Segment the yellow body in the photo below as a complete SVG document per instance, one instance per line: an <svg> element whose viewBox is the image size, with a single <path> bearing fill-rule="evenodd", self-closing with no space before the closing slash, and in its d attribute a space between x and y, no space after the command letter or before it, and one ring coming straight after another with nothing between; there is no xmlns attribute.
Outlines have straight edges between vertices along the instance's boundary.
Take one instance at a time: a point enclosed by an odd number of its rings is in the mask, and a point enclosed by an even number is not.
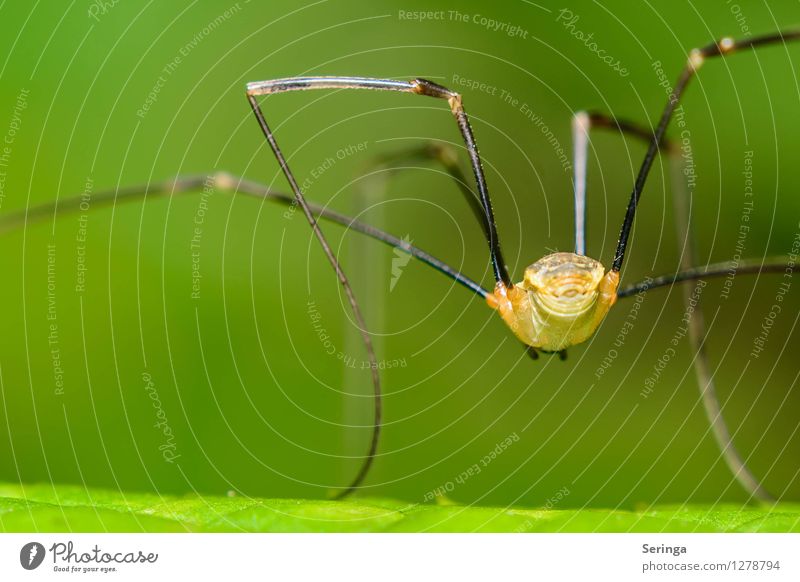
<svg viewBox="0 0 800 582"><path fill-rule="evenodd" d="M531 347L550 352L557 352L584 341L592 335L616 301L619 273L615 271L605 273L602 264L588 257L571 253L554 253L541 259L527 268L522 283L509 287L499 283L492 294L487 297L487 303L493 308L498 310L502 318L520 340Z"/></svg>

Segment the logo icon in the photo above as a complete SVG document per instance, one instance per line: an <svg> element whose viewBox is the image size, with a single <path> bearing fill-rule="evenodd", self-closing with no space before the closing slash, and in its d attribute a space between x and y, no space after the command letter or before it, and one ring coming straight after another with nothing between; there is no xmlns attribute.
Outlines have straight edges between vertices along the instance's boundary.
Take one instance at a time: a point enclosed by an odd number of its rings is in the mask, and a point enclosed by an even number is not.
<svg viewBox="0 0 800 582"><path fill-rule="evenodd" d="M403 272L404 267L408 264L411 258L410 249L412 241L407 233L401 240L399 247L394 247L393 252L394 256L392 260L392 277L390 281L390 292L393 291L397 283Z"/></svg>
<svg viewBox="0 0 800 582"><path fill-rule="evenodd" d="M27 570L33 570L40 566L45 557L45 549L43 545L37 542L29 542L23 546L20 552L20 562L23 568Z"/></svg>

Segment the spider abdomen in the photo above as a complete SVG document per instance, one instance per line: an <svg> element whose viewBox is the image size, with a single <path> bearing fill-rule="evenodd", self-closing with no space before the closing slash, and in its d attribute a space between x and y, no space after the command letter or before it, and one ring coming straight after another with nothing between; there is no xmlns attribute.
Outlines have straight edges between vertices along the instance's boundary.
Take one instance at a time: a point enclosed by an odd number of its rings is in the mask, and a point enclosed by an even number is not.
<svg viewBox="0 0 800 582"><path fill-rule="evenodd" d="M604 272L602 264L588 257L571 253L554 253L541 259L527 268L524 280L519 284L507 287L501 283L496 286L494 293L487 298L489 305L498 310L503 319L515 335L527 345L545 351L557 352L583 342L593 334L616 300L616 291L620 275L615 271Z"/></svg>

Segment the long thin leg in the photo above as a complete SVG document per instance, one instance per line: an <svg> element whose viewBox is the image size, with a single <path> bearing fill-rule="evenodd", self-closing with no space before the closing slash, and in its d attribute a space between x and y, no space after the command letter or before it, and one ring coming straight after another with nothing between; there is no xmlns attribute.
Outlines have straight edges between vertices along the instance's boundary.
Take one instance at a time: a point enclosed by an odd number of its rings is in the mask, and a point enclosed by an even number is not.
<svg viewBox="0 0 800 582"><path fill-rule="evenodd" d="M488 230L487 242L489 247L491 263L496 281L511 287L512 282L503 259L490 197L483 170L481 160L475 140L460 94L425 79L416 79L412 81L404 81L355 77L300 77L254 82L247 85L247 97L274 152L277 147L274 137L265 120L257 100L258 96L291 91L317 89L364 89L403 92L443 99L447 101L454 116L468 152ZM280 164L285 174L292 174L284 161ZM290 183L294 181L293 190L299 192L296 181L290 179ZM284 159L278 148L275 156Z"/></svg>
<svg viewBox="0 0 800 582"><path fill-rule="evenodd" d="M760 259L754 260L728 261L710 264L703 267L694 267L674 273L659 276L632 284L618 291L618 298L626 298L642 292L647 292L654 289L671 286L677 283L691 282L699 279L714 278L720 278L726 276L745 274L759 274L788 273L800 271L800 265L789 256L769 258L766 263Z"/></svg>
<svg viewBox="0 0 800 582"><path fill-rule="evenodd" d="M712 431L725 460L733 475L750 495L762 501L773 501L772 497L764 488L748 468L735 446L722 414L722 409L718 399L705 347L706 329L701 307L691 310L689 321L689 339L694 357L694 366L703 403ZM580 203L585 196L585 188L588 140L588 132L591 127L615 128L626 134L649 141L654 138L647 129L626 121L595 113L578 112L573 119L576 176L575 185L576 207L576 245L583 235L583 224L578 213ZM673 186L678 241L683 240L682 265L684 272L689 272L696 261L688 204L689 193L683 185L682 160L676 147L662 135L660 144L661 149L668 152L672 169L671 182ZM692 299L692 290L684 286L682 292L685 304L689 305Z"/></svg>
<svg viewBox="0 0 800 582"><path fill-rule="evenodd" d="M491 228L487 222L483 207L480 201L480 196L475 194L468 185L467 179L458 162L457 152L450 146L431 141L416 147L385 154L376 157L376 163L380 165L388 165L410 160L434 161L440 165L460 190L481 227L487 240L491 238Z"/></svg>
<svg viewBox="0 0 800 582"><path fill-rule="evenodd" d="M218 172L208 176L186 176L146 186L133 186L120 189L94 193L92 197L92 208L140 199L150 196L170 196L210 187L235 193L241 193L290 205L294 204L297 199L288 195L271 191L265 186L252 181L241 179L224 172ZM483 298L489 294L480 285L426 252L390 234L334 211L303 200L303 209L311 218L315 231L321 234L314 218L318 216L359 232L406 252L455 280ZM0 235L23 225L53 217L80 210L82 202L81 196L74 196L63 200L44 204L19 212L0 216ZM380 426L382 400L374 352L367 336L365 340L371 363L375 403L375 423L368 453L358 473L350 485L335 497L342 498L355 490L365 477L376 452ZM346 290L350 289L349 284L338 266L338 262L323 237L324 247ZM365 336L363 318L351 290L348 295L362 335Z"/></svg>
<svg viewBox="0 0 800 582"><path fill-rule="evenodd" d="M700 312L696 309L697 315L693 314L689 321L689 335L693 350L696 354L695 368L705 409L715 437L727 464L738 481L754 498L767 502L774 500L747 467L734 445L729 431L723 418L704 347L705 325ZM800 270L795 257L777 257L765 262L761 260L730 261L685 269L675 274L664 275L630 285L618 292L618 298L624 298L655 289L702 279L744 274L791 273ZM684 299L691 296L691 290L684 287Z"/></svg>
<svg viewBox="0 0 800 582"><path fill-rule="evenodd" d="M209 175L180 176L172 180L93 193L91 200L92 208L133 201L147 197L162 197L190 193L210 184L217 190L232 194L240 194L264 199L288 206L294 203L293 196L270 190L266 185L224 172L217 172ZM639 293L680 283L709 278L719 278L733 274L770 274L800 271L800 265L787 256L778 256L765 259L746 259L738 261L726 261L683 269L676 273L661 275L628 285L617 292L621 300ZM315 216L355 231L395 248L407 251L410 255L449 277L484 299L489 292L476 282L425 251L387 232L312 202L307 202ZM25 211L0 215L0 235L11 231L27 223L32 224L50 217L79 211L82 200L81 196L73 196L54 203L46 203L30 208L27 212L27 221Z"/></svg>
<svg viewBox="0 0 800 582"><path fill-rule="evenodd" d="M730 470L742 487L753 497L764 502L771 502L775 499L763 486L747 466L745 461L734 444L733 439L722 414L722 408L717 395L716 388L705 347L707 332L701 304L689 313L688 337L694 358L694 367L705 411L715 439ZM690 196L683 174L684 161L679 155L671 155L672 176L671 180L678 241L684 240L684 248L681 254L681 267L688 270L696 263L696 254L694 238L691 227ZM683 285L681 289L687 311L691 305L693 290L687 285Z"/></svg>
<svg viewBox="0 0 800 582"><path fill-rule="evenodd" d="M585 224L586 212L586 183L587 175L590 117L585 111L579 111L573 117L571 126L572 130L574 175L573 179L574 201L575 254L586 255L586 228Z"/></svg>
<svg viewBox="0 0 800 582"><path fill-rule="evenodd" d="M702 267L684 265L679 272L655 277L629 285L619 290L617 294L620 299L653 289L704 278L717 278L730 275L794 272L800 270L797 263L790 257L785 257L774 257L767 260L751 260L729 261L710 264ZM647 128L626 120L617 119L598 112L581 112L576 113L575 118L582 118L577 122L573 119L573 127L578 123L587 129L595 128L616 129L622 133L652 143L654 134ZM676 144L665 137L662 132L659 149L670 154L673 161L679 153ZM576 168L576 176L583 176L584 185L582 189L585 193L586 160L588 155L584 152L575 156L576 160L582 159L582 168ZM588 139L580 148L584 150L588 148Z"/></svg>
<svg viewBox="0 0 800 582"><path fill-rule="evenodd" d="M91 203L92 209L145 198L173 196L194 192L206 187L232 194L242 194L290 206L296 202L293 196L270 190L266 185L232 175L226 172L217 172L209 175L179 176L174 179L145 185L136 185L113 190L92 193ZM307 202L314 216L337 224L409 253L413 257L430 266L485 299L489 292L473 280L425 251L393 235L358 220L311 202ZM32 207L26 211L0 215L0 235L25 225L79 211L82 200L80 195Z"/></svg>
<svg viewBox="0 0 800 582"><path fill-rule="evenodd" d="M624 135L628 135L649 142L653 139L653 133L642 126L629 121L615 118L599 112L578 111L572 117L573 162L574 218L575 240L575 254L586 255L586 193L589 139L590 129L610 129L617 130ZM674 144L662 137L661 147L672 153L677 151Z"/></svg>
<svg viewBox="0 0 800 582"><path fill-rule="evenodd" d="M487 238L491 236L489 227L484 214L479 199L469 187L465 176L458 163L458 157L455 151L449 146L434 142L428 142L423 145L378 156L376 160L378 164L391 164L410 159L416 159L437 162L444 170L458 187L472 210L476 218L481 225ZM525 344L521 344L527 355L533 360L539 360L539 352L534 348ZM562 361L566 358L566 349L558 353Z"/></svg>
<svg viewBox="0 0 800 582"><path fill-rule="evenodd" d="M375 398L373 434L365 460L352 483L336 497L341 498L356 490L366 476L376 454L380 432L382 411L380 381L373 347L361 312L349 282L305 200L301 190L265 118L257 99L261 95L299 90L320 89L367 89L404 92L446 99L455 118L468 150L490 233L488 240L491 261L497 283L508 286L512 284L502 257L490 200L475 140L459 94L427 80L419 79L410 82L352 77L305 77L254 82L247 85L247 97L259 125L312 229L345 291L370 359Z"/></svg>
<svg viewBox="0 0 800 582"><path fill-rule="evenodd" d="M736 40L726 37L716 42L690 52L688 61L679 78L664 110L654 134L650 138L650 144L636 179L626 212L612 266L613 270L620 271L640 197L650 170L675 109L689 82L707 58L726 55L745 48L752 48L800 39L800 31L788 31L769 35Z"/></svg>
<svg viewBox="0 0 800 582"><path fill-rule="evenodd" d="M297 182L270 129L256 100L248 91L248 98L258 122L292 190L327 258L334 270L345 292L369 358L374 392L373 428L371 441L361 466L351 483L334 497L340 499L355 491L364 480L375 458L380 435L382 420L382 396L379 376L374 348L359 306L348 280L303 195Z"/></svg>

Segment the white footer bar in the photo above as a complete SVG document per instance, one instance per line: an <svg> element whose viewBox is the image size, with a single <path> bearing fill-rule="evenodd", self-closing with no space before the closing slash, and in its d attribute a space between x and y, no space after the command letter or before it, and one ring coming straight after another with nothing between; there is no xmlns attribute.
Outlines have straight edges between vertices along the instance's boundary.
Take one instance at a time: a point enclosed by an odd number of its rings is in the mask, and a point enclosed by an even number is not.
<svg viewBox="0 0 800 582"><path fill-rule="evenodd" d="M40 534L0 534L0 580L46 580L50 579L95 580L186 580L185 576L198 576L203 579L367 581L374 582L445 580L471 581L560 580L763 580L767 581L800 580L800 534Z"/></svg>

